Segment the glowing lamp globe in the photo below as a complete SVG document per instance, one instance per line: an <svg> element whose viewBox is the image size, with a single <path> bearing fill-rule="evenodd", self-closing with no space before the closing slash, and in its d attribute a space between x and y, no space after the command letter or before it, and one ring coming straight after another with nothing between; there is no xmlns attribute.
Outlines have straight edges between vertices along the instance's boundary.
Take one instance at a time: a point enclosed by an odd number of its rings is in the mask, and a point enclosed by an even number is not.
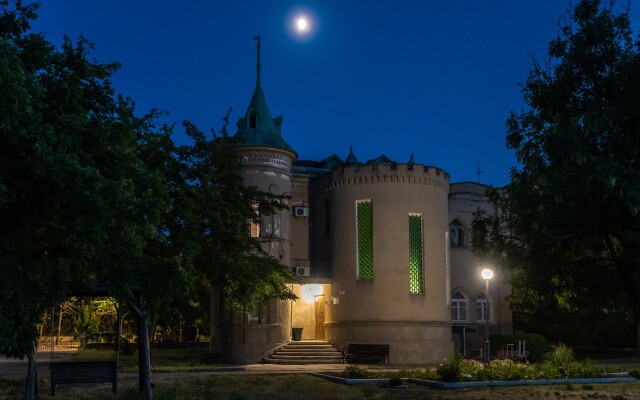
<svg viewBox="0 0 640 400"><path fill-rule="evenodd" d="M488 280L492 279L493 275L493 271L490 269L486 268L482 270L481 275L483 279Z"/></svg>

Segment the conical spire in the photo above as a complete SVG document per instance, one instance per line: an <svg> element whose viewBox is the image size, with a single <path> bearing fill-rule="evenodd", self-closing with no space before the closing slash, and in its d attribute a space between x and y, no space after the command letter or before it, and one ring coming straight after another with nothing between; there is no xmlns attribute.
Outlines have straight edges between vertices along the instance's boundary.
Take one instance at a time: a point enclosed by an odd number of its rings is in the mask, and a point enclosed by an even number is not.
<svg viewBox="0 0 640 400"><path fill-rule="evenodd" d="M256 65L257 73L256 86L261 86L261 69L262 65L261 60L261 40L259 35L257 35L252 38L257 41L257 61Z"/></svg>
<svg viewBox="0 0 640 400"><path fill-rule="evenodd" d="M256 84L254 92L244 117L239 119L237 125L238 130L235 136L240 139L240 146L262 146L282 148L295 152L286 142L281 136L280 131L282 120L281 116L272 118L268 108L265 96L261 86L261 40L259 34L252 38L257 41Z"/></svg>
<svg viewBox="0 0 640 400"><path fill-rule="evenodd" d="M415 164L414 158L414 154L412 152L410 158L411 159L407 162L407 166L409 170L412 170Z"/></svg>
<svg viewBox="0 0 640 400"><path fill-rule="evenodd" d="M350 150L345 162L346 165L353 164L359 164L359 162L353 151L353 147L351 146L350 146Z"/></svg>

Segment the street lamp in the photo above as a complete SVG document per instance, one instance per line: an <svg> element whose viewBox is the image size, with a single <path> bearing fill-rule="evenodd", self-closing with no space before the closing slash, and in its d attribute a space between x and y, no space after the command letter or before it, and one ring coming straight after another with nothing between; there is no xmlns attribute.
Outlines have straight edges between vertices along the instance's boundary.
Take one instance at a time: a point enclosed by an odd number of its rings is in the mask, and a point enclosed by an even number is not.
<svg viewBox="0 0 640 400"><path fill-rule="evenodd" d="M486 302L485 319L485 335L484 352L484 356L485 362L490 362L490 352L489 329L488 327L489 323L489 312L490 308L489 299L489 282L494 275L492 269L486 268L481 271L481 275L484 280L486 284L485 297Z"/></svg>

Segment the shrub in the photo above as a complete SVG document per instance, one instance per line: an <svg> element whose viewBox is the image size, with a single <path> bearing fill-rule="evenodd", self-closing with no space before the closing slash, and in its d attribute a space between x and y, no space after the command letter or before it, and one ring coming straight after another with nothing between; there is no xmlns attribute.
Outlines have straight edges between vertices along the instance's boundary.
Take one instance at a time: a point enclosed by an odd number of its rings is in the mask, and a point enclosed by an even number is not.
<svg viewBox="0 0 640 400"><path fill-rule="evenodd" d="M350 365L345 368L343 374L345 378L368 378L369 376L368 371L364 370L359 367L355 365Z"/></svg>
<svg viewBox="0 0 640 400"><path fill-rule="evenodd" d="M578 362L571 348L563 344L560 344L553 347L553 351L544 355L544 362L541 367L545 375L551 378L588 378L598 376L601 372L592 362L588 361Z"/></svg>
<svg viewBox="0 0 640 400"><path fill-rule="evenodd" d="M389 380L389 385L392 386L401 386L402 384L402 379L399 377L394 377L390 379Z"/></svg>
<svg viewBox="0 0 640 400"><path fill-rule="evenodd" d="M451 360L446 360L442 363L438 365L437 370L437 374L443 381L448 382L457 382L461 380L463 375L462 368L464 360L460 354L456 352L453 356Z"/></svg>

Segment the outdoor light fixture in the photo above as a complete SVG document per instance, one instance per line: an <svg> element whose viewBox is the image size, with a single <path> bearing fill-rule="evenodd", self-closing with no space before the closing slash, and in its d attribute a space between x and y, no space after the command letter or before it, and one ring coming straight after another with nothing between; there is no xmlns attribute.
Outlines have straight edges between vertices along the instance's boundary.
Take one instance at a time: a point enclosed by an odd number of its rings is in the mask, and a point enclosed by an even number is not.
<svg viewBox="0 0 640 400"><path fill-rule="evenodd" d="M493 277L494 274L492 270L488 268L486 268L481 271L481 275L484 280L486 284L485 297L486 304L485 315L485 333L484 354L484 358L485 362L490 362L490 346L488 324L489 326L489 311L490 307L489 302L489 282Z"/></svg>

